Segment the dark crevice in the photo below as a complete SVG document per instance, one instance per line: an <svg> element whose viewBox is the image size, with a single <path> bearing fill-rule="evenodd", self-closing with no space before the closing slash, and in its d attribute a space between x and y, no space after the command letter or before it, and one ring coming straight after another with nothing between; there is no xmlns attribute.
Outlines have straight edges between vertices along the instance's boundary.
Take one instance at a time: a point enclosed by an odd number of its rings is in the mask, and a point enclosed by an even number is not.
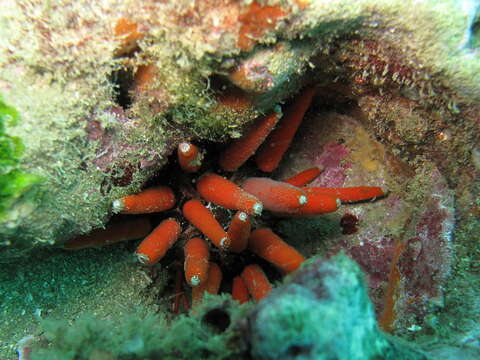
<svg viewBox="0 0 480 360"><path fill-rule="evenodd" d="M111 82L113 83L115 91L115 102L126 111L132 104L133 100L131 93L132 84L134 83L134 75L132 71L124 69L119 69L121 70L114 71L111 76Z"/></svg>
<svg viewBox="0 0 480 360"><path fill-rule="evenodd" d="M293 358L301 357L302 358L306 356L310 355L312 347L311 345L306 346L306 345L292 345L288 348L287 352L290 357Z"/></svg>
<svg viewBox="0 0 480 360"><path fill-rule="evenodd" d="M224 332L229 326L231 321L230 316L225 310L216 308L207 312L203 317L202 322L207 325L213 330L218 333Z"/></svg>

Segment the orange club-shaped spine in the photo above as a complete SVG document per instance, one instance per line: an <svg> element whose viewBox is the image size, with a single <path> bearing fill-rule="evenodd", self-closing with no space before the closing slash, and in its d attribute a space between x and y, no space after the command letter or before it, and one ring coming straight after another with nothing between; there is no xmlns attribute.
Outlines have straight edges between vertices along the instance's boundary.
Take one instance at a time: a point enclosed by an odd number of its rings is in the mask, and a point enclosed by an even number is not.
<svg viewBox="0 0 480 360"><path fill-rule="evenodd" d="M179 237L181 230L179 223L173 218L164 220L154 229L152 233L143 240L138 247L135 253L139 261L144 264L151 265L157 263L167 252Z"/></svg>
<svg viewBox="0 0 480 360"><path fill-rule="evenodd" d="M206 281L208 275L209 255L209 248L207 242L200 238L196 237L188 240L184 246L184 254L185 258L184 267L185 276L187 283L191 286L198 286Z"/></svg>
<svg viewBox="0 0 480 360"><path fill-rule="evenodd" d="M197 190L203 199L228 209L243 211L253 215L260 215L263 209L262 202L255 196L245 191L234 183L223 177L217 174L209 173L200 177L197 183Z"/></svg>
<svg viewBox="0 0 480 360"><path fill-rule="evenodd" d="M219 164L223 170L232 172L237 170L242 165L255 153L258 148L264 141L267 136L272 130L277 123L282 114L279 106L274 111L256 120L252 126L248 130L245 135L231 143L220 155Z"/></svg>
<svg viewBox="0 0 480 360"><path fill-rule="evenodd" d="M357 187L331 188L318 187L304 188L304 191L308 194L320 194L333 196L337 198L346 203L353 202L369 200L385 196L385 191L381 187L367 186L361 186Z"/></svg>
<svg viewBox="0 0 480 360"><path fill-rule="evenodd" d="M326 195L322 193L310 192L307 190L310 188L304 188L304 190L307 195L307 202L305 205L294 212L286 213L277 213L277 215L283 215L288 217L292 217L313 216L333 212L335 212L341 204L341 201L332 195Z"/></svg>
<svg viewBox="0 0 480 360"><path fill-rule="evenodd" d="M246 249L251 230L251 221L247 213L238 211L232 219L227 233L231 241L230 251L234 252L239 253Z"/></svg>
<svg viewBox="0 0 480 360"><path fill-rule="evenodd" d="M307 197L302 189L283 182L276 181L265 177L253 177L245 180L242 186L245 191L256 196L262 202L265 209L275 212L286 213L293 212L305 205L307 202Z"/></svg>
<svg viewBox="0 0 480 360"><path fill-rule="evenodd" d="M190 173L196 172L201 166L203 158L203 154L197 146L191 143L187 142L183 142L178 145L177 153L179 164L183 171Z"/></svg>
<svg viewBox="0 0 480 360"><path fill-rule="evenodd" d="M147 91L151 88L154 83L156 78L158 75L159 69L153 64L148 64L144 65L140 65L135 73L133 91L137 96Z"/></svg>
<svg viewBox="0 0 480 360"><path fill-rule="evenodd" d="M291 246L285 242L269 228L263 228L252 231L249 240L249 247L252 252L268 261L284 272L289 273L296 270L305 260L304 256Z"/></svg>
<svg viewBox="0 0 480 360"><path fill-rule="evenodd" d="M203 296L205 292L212 294L217 294L220 288L221 283L223 276L222 272L220 268L216 263L211 262L209 263L207 281L203 283L198 286L192 287L192 307L195 307L200 304Z"/></svg>
<svg viewBox="0 0 480 360"><path fill-rule="evenodd" d="M150 221L146 218L137 218L109 224L103 229L96 229L87 234L79 236L67 242L64 246L65 249L70 250L74 250L92 247L110 245L119 242L142 238L146 236L150 233L151 229Z"/></svg>
<svg viewBox="0 0 480 360"><path fill-rule="evenodd" d="M230 246L230 240L227 234L219 223L215 218L212 212L207 208L198 200L193 199L186 202L183 207L183 213L184 217L207 237L211 240L213 244L219 248L227 250Z"/></svg>
<svg viewBox="0 0 480 360"><path fill-rule="evenodd" d="M243 279L246 286L250 295L257 301L259 301L267 295L269 294L272 289L272 286L269 281L262 269L257 265L253 264L245 267L241 274L242 279Z"/></svg>
<svg viewBox="0 0 480 360"><path fill-rule="evenodd" d="M147 189L137 194L124 197L113 202L112 207L114 212L119 212L125 214L140 214L158 212L164 211L170 209L175 205L176 200L172 189L166 186L160 186Z"/></svg>
<svg viewBox="0 0 480 360"><path fill-rule="evenodd" d="M276 129L272 131L257 153L255 158L258 168L265 172L271 172L277 168L283 156L289 147L297 130L301 123L305 113L309 107L316 92L316 88L312 86L303 90L296 98L294 103L286 110L282 119Z"/></svg>
<svg viewBox="0 0 480 360"><path fill-rule="evenodd" d="M318 167L313 167L308 169L307 169L289 178L282 180L284 182L294 186L301 187L302 187L308 184L317 178L320 174L322 170Z"/></svg>
<svg viewBox="0 0 480 360"><path fill-rule="evenodd" d="M236 300L241 304L242 304L249 301L249 293L245 283L242 277L240 276L235 276L232 282L232 298Z"/></svg>

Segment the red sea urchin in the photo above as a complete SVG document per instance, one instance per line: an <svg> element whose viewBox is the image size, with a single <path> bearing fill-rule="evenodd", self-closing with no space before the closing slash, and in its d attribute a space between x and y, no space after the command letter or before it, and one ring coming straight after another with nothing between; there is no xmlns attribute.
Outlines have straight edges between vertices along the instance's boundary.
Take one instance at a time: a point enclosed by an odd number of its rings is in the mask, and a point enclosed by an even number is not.
<svg viewBox="0 0 480 360"><path fill-rule="evenodd" d="M192 301L194 305L199 302L204 291L215 292L220 288L221 269L229 272L229 276L236 276L238 282L239 270L243 270L241 277L250 293L257 300L266 295L271 286L262 286L262 296L258 296L246 273L253 262L257 272L261 271L257 263L264 259L283 274L296 270L305 259L303 255L286 243L268 227L270 221L249 217L261 215L264 208L274 216L286 217L311 216L335 211L342 202L369 200L385 195L380 187L365 187L338 189L320 188L304 188L321 173L317 167L295 177L295 185L291 184L292 178L278 181L263 177L245 177L255 170L237 171L256 151L262 145L261 155L257 159L261 165L269 163L268 172L275 170L289 146L314 96L315 88L311 86L306 89L288 109L271 135L267 138L281 114L278 108L270 114L257 120L243 136L226 147L220 155L220 169L208 161L201 175L196 175L196 170L201 169L200 158L195 156L195 167L183 160L186 147L201 152L197 146L184 141L179 147L178 162L183 172L178 172L182 180L172 178L161 183L171 185L176 191L164 185L149 188L138 194L119 199L113 203L114 212L130 214L149 213L169 210L177 206L173 211L178 219L182 216L183 231L181 231L179 222L173 219L164 219L153 232L141 242L136 251L137 257L143 264L152 265L160 261L170 247L179 239L178 243L185 244L185 260L186 281L192 288ZM230 251L250 258L242 262L247 265L244 269L232 270L226 256ZM178 311L180 299L184 299L181 283L176 285L176 297L174 309ZM215 286L209 286L209 274L213 263L215 267ZM215 173L222 170L235 171L230 177L235 182ZM215 247L209 250L203 244L202 235L210 240ZM200 242L200 252L192 248L193 241ZM239 211L230 221L229 210ZM250 235L251 220L257 229ZM244 255L248 243L252 255ZM234 294L238 291L238 283L232 290ZM208 202L206 207L200 199ZM174 193L181 195L176 200ZM240 187L234 182L243 183ZM196 183L196 192L192 189ZM173 212L166 212L168 217ZM228 232L224 229L229 224Z"/></svg>

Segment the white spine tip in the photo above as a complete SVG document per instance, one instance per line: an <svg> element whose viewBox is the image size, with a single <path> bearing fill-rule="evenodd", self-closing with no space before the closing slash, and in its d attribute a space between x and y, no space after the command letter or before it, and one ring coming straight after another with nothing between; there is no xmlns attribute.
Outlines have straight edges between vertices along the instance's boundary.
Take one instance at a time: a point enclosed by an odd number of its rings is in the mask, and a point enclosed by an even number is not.
<svg viewBox="0 0 480 360"><path fill-rule="evenodd" d="M255 203L255 205L253 207L253 211L254 215L261 215L261 214L263 210L263 204L261 203Z"/></svg>
<svg viewBox="0 0 480 360"><path fill-rule="evenodd" d="M341 206L342 205L342 201L341 200L337 198L336 200L337 208Z"/></svg>
<svg viewBox="0 0 480 360"><path fill-rule="evenodd" d="M189 144L185 142L184 142L179 145L179 150L183 153L187 153L190 149L191 148L190 144Z"/></svg>
<svg viewBox="0 0 480 360"><path fill-rule="evenodd" d="M139 262L143 264L148 264L150 260L150 259L147 255L139 253L135 253L136 256Z"/></svg>
<svg viewBox="0 0 480 360"><path fill-rule="evenodd" d="M244 212L240 212L238 215L238 219L243 222L246 222L248 218L248 214Z"/></svg>
<svg viewBox="0 0 480 360"><path fill-rule="evenodd" d="M195 275L191 277L190 282L191 286L196 286L200 285L200 279L198 275Z"/></svg>
<svg viewBox="0 0 480 360"><path fill-rule="evenodd" d="M220 240L220 247L223 249L228 249L230 245L230 239L227 237L225 237Z"/></svg>
<svg viewBox="0 0 480 360"><path fill-rule="evenodd" d="M299 204L301 205L305 205L308 201L307 196L303 195L299 196Z"/></svg>
<svg viewBox="0 0 480 360"><path fill-rule="evenodd" d="M112 202L112 209L114 213L118 213L124 210L124 204L122 200L121 199L117 199Z"/></svg>

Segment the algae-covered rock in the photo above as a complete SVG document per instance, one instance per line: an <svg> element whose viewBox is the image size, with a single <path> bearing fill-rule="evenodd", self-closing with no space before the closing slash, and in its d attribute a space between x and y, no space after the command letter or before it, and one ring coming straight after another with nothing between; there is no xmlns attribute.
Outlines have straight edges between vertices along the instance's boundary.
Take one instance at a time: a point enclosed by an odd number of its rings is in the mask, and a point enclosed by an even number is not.
<svg viewBox="0 0 480 360"><path fill-rule="evenodd" d="M344 255L339 255L329 260L314 258L305 263L302 268L291 276L284 285L276 289L258 305L251 315L248 329L251 340L253 358L258 359L378 359L427 359L426 355L407 346L391 345L393 340L388 338L379 330L371 301L368 297L362 273L356 264Z"/></svg>
<svg viewBox="0 0 480 360"><path fill-rule="evenodd" d="M240 320L244 317L249 307L248 305L239 307L231 298L216 296L206 296L206 303L189 316L181 316L169 323L164 316L150 313L142 308L138 308L129 313L105 320L86 314L79 317L72 326L63 320L48 320L42 322L43 338L33 339L29 345L33 349L31 360L108 359L227 359L242 358L242 353L236 345L237 334L235 328Z"/></svg>
<svg viewBox="0 0 480 360"><path fill-rule="evenodd" d="M11 264L4 264L0 273L0 312L2 320L0 326L0 358L5 359L13 359L19 341L24 337L41 335L39 324L46 319L56 320L66 325L85 314L103 319L112 319L123 317L138 308L144 309L141 314L154 313L159 309L157 298L164 289L167 281L167 273L164 272L154 280L134 262L131 254L123 248L88 249L74 253L57 250L43 250L27 258L22 258Z"/></svg>
<svg viewBox="0 0 480 360"><path fill-rule="evenodd" d="M327 168L318 181L323 186L340 186L366 180L387 186L391 192L385 202L344 206L360 218L359 233L348 238L341 233L336 215L286 222L262 218L271 226L307 255L335 253L342 246L367 273L377 314L385 314L384 329L435 344L450 341L456 349L478 343L478 263L480 142L478 1L435 0L379 0L193 1L70 1L17 0L4 2L0 18L0 185L0 262L12 262L11 274L20 274L21 265L34 269L28 277L37 295L59 267L81 263L75 270L94 277L112 261L118 273L102 273L104 281L95 281L90 292L100 295L90 298L82 293L90 313L107 287L111 293L128 294L121 280L132 270L137 281L142 277L128 258L134 247L120 248L116 263L104 248L93 259L78 254L50 256L50 262L43 260L41 247L59 246L72 237L105 226L112 215L111 202L153 184L171 184L180 196L178 173L160 169L175 161L170 155L180 141L191 140L210 150L201 172L215 170L216 153L230 139L239 137L252 119L286 102L304 86L315 85L318 90L306 120L322 115L329 126L303 127L279 170L271 176L277 179L318 162ZM378 332L356 268L345 263L346 271L337 274L358 297L350 300L337 295L340 304L367 311L359 315L362 324L341 323L364 331L365 338L378 334L378 346L367 348L351 339L368 356L395 348L397 344ZM9 299L5 334L28 335L38 324L31 319L36 297L29 301L27 286ZM290 283L295 292L285 291L286 302L271 302L283 308L322 300ZM61 299L52 301L67 322L78 318L68 307L68 294L82 288L64 286ZM14 330L17 299L27 298L27 312ZM1 280L6 294L24 280L20 277ZM327 130L330 143L320 149L320 128ZM138 290L133 300L123 299L127 303L151 299ZM75 271L59 272L58 283L66 282ZM297 336L312 324L300 317ZM269 343L257 342L255 351L268 358L261 349ZM249 347L237 339L242 352ZM1 341L8 344L11 358L12 340ZM108 318L107 312L100 312L100 319ZM41 255L28 259L33 250ZM136 281L132 291L142 287ZM164 275L166 269L153 267ZM299 236L311 231L308 239ZM49 301L38 295L42 304Z"/></svg>
<svg viewBox="0 0 480 360"><path fill-rule="evenodd" d="M2 246L13 249L3 251L2 259L22 254L33 246L60 243L73 236L104 225L111 215L110 204L114 198L137 191L165 162L174 145L184 137L222 141L231 136L238 136L244 124L296 91L306 79L314 79L336 91L349 88L371 121L375 121L378 134L388 141L390 116L403 111L421 112L433 106L438 109L426 120L398 127L407 142L419 127L428 131L448 127L439 136L448 137L444 151L461 155L462 161L469 161L470 148L463 146L475 140L473 133L462 138L462 129L475 129L475 121L479 66L476 54L475 6L463 6L454 0L415 2L415 15L410 15L411 3L402 1L295 1L263 3L251 2L226 2L221 4L178 2L129 1L120 3L108 0L52 3L30 0L6 3L1 19L0 65L2 69L0 89L8 103L17 108L22 119L18 125L7 129L12 136L17 136L26 147L20 163L25 172L44 179L39 196L41 201L23 204L30 211L11 211L8 224L1 223ZM447 171L455 172L455 165L446 163ZM463 118L461 126L447 124Z"/></svg>
<svg viewBox="0 0 480 360"><path fill-rule="evenodd" d="M144 307L103 320L87 314L78 316L73 325L62 319L41 321L41 335L30 340L29 346L32 350L31 360L56 359L90 359L94 358L123 359L154 359L167 358L190 359L329 359L333 357L340 359L428 359L427 355L398 339L386 335L378 329L372 304L368 297L362 273L356 264L343 254L328 260L317 258L311 259L255 307L250 303L240 305L228 296L206 296L202 304L188 315L169 320L161 315L154 315Z"/></svg>

